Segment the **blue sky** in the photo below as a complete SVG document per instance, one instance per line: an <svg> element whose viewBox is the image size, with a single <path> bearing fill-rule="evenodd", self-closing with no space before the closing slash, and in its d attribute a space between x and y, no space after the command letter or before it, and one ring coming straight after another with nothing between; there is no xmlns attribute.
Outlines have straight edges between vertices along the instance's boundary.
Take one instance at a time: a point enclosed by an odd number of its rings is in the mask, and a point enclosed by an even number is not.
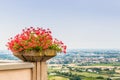
<svg viewBox="0 0 120 80"><path fill-rule="evenodd" d="M20 33L23 28L31 26L38 27L49 28L52 30L53 36L64 42L68 47L69 48L116 48L120 49L120 0L0 0L0 49L7 49L5 46L9 38L14 36L18 33Z"/></svg>

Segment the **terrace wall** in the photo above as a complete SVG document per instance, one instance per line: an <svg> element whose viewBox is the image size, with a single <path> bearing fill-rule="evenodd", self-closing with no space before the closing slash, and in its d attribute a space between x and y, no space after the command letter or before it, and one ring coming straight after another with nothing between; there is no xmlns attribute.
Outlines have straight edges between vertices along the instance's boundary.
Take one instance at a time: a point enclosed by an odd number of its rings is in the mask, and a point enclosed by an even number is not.
<svg viewBox="0 0 120 80"><path fill-rule="evenodd" d="M31 62L32 63L28 62L12 62L6 61L8 62L2 61L0 61L0 80L47 80L47 67L46 69L47 65L46 67L46 62L33 62L35 63Z"/></svg>

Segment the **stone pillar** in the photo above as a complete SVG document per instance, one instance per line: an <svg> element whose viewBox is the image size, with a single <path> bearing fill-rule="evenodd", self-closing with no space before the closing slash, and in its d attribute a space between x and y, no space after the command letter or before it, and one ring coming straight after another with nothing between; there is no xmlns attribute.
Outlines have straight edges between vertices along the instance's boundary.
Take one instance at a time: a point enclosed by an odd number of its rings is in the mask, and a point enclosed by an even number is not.
<svg viewBox="0 0 120 80"><path fill-rule="evenodd" d="M32 74L33 72L32 79L35 80L47 80L47 66L46 61L42 61L40 62L33 62L34 66L33 70L31 71L33 71Z"/></svg>
<svg viewBox="0 0 120 80"><path fill-rule="evenodd" d="M32 70L32 74L31 77L32 75L32 80L47 80L47 76L48 78L47 73L47 66L46 61L52 58L53 57L55 57L57 52L55 51L57 50L52 50L48 49L40 52L32 51L31 50L28 54L28 52L18 53L14 53L15 56L26 62L30 62L34 64L34 68Z"/></svg>

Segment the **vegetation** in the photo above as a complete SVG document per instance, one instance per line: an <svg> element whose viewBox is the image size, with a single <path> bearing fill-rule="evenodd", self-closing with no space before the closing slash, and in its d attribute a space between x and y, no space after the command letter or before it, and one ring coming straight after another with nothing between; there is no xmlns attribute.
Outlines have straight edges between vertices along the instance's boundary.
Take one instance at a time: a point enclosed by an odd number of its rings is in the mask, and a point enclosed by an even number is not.
<svg viewBox="0 0 120 80"><path fill-rule="evenodd" d="M77 67L73 66L75 67L65 66L65 65L60 69L54 69L56 70L52 69L53 70L49 69L49 73L55 73L57 74L51 77L57 78L55 77L57 76L58 78L58 76L64 79L60 79L63 80L64 80L65 77L65 79L70 80L120 80L120 73L116 73L116 70L120 70L120 69L119 65L118 67L112 67L114 66L110 67L111 66L107 67L109 66L104 66L103 68L99 68L99 65L97 69L97 67L86 66L88 67L82 66L84 67L80 66L82 67L76 66ZM49 77L50 80L53 78ZM66 69L68 70L65 70Z"/></svg>
<svg viewBox="0 0 120 80"><path fill-rule="evenodd" d="M92 64L89 66L120 66L120 62L116 62L112 63L104 63Z"/></svg>
<svg viewBox="0 0 120 80"><path fill-rule="evenodd" d="M64 77L58 76L50 76L49 75L48 80L67 80L69 79Z"/></svg>

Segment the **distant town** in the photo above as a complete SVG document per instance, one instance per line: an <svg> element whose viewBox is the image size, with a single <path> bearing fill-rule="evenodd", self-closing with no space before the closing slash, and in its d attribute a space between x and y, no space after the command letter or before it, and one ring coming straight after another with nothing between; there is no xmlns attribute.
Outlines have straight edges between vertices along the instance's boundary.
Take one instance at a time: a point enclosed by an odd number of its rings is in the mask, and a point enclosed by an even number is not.
<svg viewBox="0 0 120 80"><path fill-rule="evenodd" d="M48 61L48 64L73 64L71 63L84 66L89 65L95 64L98 63L96 64L103 63L107 64L109 63L113 63L115 64L113 65L118 65L116 64L115 63L120 62L120 50L115 49L111 49L105 50L107 49L103 50L105 49L76 49L74 50L67 50L69 51L65 54L61 54L63 53L57 54L59 55L55 57Z"/></svg>

